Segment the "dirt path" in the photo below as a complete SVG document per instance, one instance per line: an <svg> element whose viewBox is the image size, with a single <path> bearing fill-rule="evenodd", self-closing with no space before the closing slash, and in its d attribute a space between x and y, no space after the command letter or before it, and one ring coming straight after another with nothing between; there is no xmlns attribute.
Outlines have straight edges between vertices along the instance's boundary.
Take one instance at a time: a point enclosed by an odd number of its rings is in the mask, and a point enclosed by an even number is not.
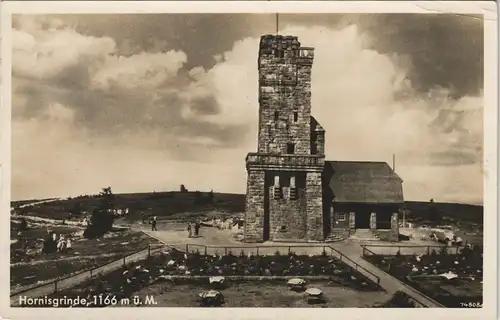
<svg viewBox="0 0 500 320"><path fill-rule="evenodd" d="M403 291L418 302L428 308L443 308L444 306L420 293L416 290L406 285L394 277L386 273L373 265L362 258L362 249L360 245L352 242L347 242L345 243L341 243L331 246L343 253L350 259L380 278L380 286L382 287L391 295L398 291ZM358 269L361 273L367 273L363 269Z"/></svg>

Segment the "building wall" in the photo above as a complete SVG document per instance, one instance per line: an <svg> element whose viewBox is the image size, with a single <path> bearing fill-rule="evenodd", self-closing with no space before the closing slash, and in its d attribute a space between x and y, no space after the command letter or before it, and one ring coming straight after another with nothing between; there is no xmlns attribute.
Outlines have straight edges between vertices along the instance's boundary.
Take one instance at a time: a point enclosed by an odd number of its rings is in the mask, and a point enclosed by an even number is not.
<svg viewBox="0 0 500 320"><path fill-rule="evenodd" d="M322 172L308 172L306 177L307 217L307 239L311 241L323 241L325 236L324 232L323 223L323 208L322 185Z"/></svg>
<svg viewBox="0 0 500 320"><path fill-rule="evenodd" d="M270 239L274 241L281 240L305 240L307 231L306 220L307 213L306 210L307 196L305 188L306 180L306 172L267 171L266 174L266 204L268 204L265 209L267 214L269 215ZM290 199L290 184L292 175L295 179L295 185L296 195L295 199ZM274 177L279 176L279 187L281 192L279 197L275 197L275 182Z"/></svg>
<svg viewBox="0 0 500 320"><path fill-rule="evenodd" d="M265 205L264 203L265 197L264 191L265 181L265 172L261 170L248 170L247 183L246 202L245 215L244 236L245 242L262 242L263 238Z"/></svg>
<svg viewBox="0 0 500 320"><path fill-rule="evenodd" d="M260 44L259 61L259 134L258 152L265 153L287 153L287 144L291 143L295 144L294 154L311 154L311 131L310 126L311 104L311 80L312 58L309 63L301 63L305 58L300 58L300 44L296 37L263 37ZM283 52L283 57L277 56L277 52Z"/></svg>

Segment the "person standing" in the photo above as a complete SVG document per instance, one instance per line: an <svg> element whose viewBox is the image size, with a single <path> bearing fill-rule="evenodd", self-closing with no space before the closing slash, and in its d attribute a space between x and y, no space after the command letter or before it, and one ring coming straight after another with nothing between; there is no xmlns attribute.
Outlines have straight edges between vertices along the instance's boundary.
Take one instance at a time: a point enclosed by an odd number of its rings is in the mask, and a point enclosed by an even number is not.
<svg viewBox="0 0 500 320"><path fill-rule="evenodd" d="M195 237L198 237L199 236L200 222L198 221L196 221L195 226Z"/></svg>
<svg viewBox="0 0 500 320"><path fill-rule="evenodd" d="M188 237L191 238L192 236L192 227L191 223L188 223L188 228L187 226L188 233Z"/></svg>
<svg viewBox="0 0 500 320"><path fill-rule="evenodd" d="M156 221L157 217L155 215L152 220L152 231L157 231L156 225L157 223L157 219Z"/></svg>
<svg viewBox="0 0 500 320"><path fill-rule="evenodd" d="M72 243L71 238L68 238L66 242L66 248L69 252L72 248Z"/></svg>

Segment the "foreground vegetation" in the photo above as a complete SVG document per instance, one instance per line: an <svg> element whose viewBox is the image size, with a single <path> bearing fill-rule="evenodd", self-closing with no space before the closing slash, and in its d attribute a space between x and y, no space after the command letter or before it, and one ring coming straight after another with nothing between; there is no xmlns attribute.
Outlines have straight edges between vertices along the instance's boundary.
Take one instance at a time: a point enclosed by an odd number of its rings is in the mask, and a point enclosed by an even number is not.
<svg viewBox="0 0 500 320"><path fill-rule="evenodd" d="M433 251L428 255L369 255L364 258L381 269L418 290L433 299L447 307L453 308L474 307L481 307L483 298L482 282L483 276L483 256L482 247L477 246L473 248L465 247L457 254L449 254L446 246L439 252Z"/></svg>

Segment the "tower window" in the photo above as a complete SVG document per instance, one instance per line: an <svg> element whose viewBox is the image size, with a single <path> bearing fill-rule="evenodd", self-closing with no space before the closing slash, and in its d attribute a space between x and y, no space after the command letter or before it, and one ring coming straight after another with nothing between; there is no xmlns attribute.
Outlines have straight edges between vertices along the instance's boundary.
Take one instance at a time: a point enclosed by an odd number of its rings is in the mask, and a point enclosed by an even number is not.
<svg viewBox="0 0 500 320"><path fill-rule="evenodd" d="M279 119L279 113L280 112L276 111L274 113L274 121L278 121Z"/></svg>
<svg viewBox="0 0 500 320"><path fill-rule="evenodd" d="M293 122L297 122L298 120L298 112L294 112L293 115Z"/></svg>
<svg viewBox="0 0 500 320"><path fill-rule="evenodd" d="M295 150L295 144L293 143L288 143L287 146L287 154L294 154Z"/></svg>
<svg viewBox="0 0 500 320"><path fill-rule="evenodd" d="M275 50L275 57L278 58L284 58L284 51L282 50Z"/></svg>
<svg viewBox="0 0 500 320"><path fill-rule="evenodd" d="M291 176L290 179L289 195L289 199L292 200L298 199L297 198L297 191L295 182L295 176Z"/></svg>

